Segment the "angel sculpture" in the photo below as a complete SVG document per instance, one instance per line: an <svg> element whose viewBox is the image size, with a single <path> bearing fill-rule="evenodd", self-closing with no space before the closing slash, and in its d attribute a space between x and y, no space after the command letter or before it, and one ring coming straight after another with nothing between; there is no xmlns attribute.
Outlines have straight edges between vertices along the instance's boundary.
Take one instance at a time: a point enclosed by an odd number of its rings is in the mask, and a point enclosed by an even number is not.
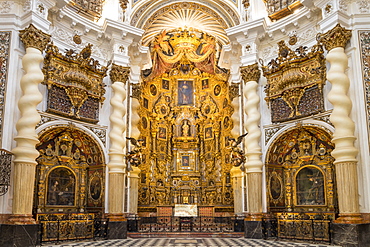
<svg viewBox="0 0 370 247"><path fill-rule="evenodd" d="M238 146L242 141L243 139L248 133L245 133L237 138L237 140L236 140L233 138L229 138L229 140L231 144L231 155L230 153L231 162L235 167L242 165L246 160L245 155L242 149ZM242 169L244 169L243 166Z"/></svg>
<svg viewBox="0 0 370 247"><path fill-rule="evenodd" d="M134 138L130 137L126 137L126 139L130 140L130 143L135 147L126 155L127 159L127 160L130 166L136 166L136 167L142 163L142 142L145 141L141 139L137 140Z"/></svg>

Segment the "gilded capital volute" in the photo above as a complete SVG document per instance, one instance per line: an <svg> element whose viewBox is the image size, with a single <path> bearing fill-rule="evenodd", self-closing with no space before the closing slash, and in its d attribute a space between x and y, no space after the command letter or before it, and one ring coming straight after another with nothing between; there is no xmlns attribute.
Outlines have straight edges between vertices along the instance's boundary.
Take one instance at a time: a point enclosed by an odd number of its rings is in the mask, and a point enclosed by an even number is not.
<svg viewBox="0 0 370 247"><path fill-rule="evenodd" d="M29 47L35 48L41 51L42 52L46 47L46 46L50 41L50 35L47 34L38 29L34 26L31 24L25 29L20 31L20 38L21 40L24 44L26 48L31 48Z"/></svg>
<svg viewBox="0 0 370 247"><path fill-rule="evenodd" d="M242 78L245 84L246 83L250 81L254 81L258 82L258 81L260 77L261 73L258 67L258 64L257 63L250 65L242 67L241 67L240 71Z"/></svg>
<svg viewBox="0 0 370 247"><path fill-rule="evenodd" d="M333 48L340 47L345 48L346 45L350 39L352 34L351 35L351 30L348 30L344 28L339 24L337 24L334 28L325 33L318 36L319 40L320 41L321 41L327 51L329 51L333 49Z"/></svg>
<svg viewBox="0 0 370 247"><path fill-rule="evenodd" d="M112 67L110 73L110 77L112 82L116 82L117 81L125 83L128 79L130 71L130 68L128 67L124 67L119 65L113 64L112 63Z"/></svg>

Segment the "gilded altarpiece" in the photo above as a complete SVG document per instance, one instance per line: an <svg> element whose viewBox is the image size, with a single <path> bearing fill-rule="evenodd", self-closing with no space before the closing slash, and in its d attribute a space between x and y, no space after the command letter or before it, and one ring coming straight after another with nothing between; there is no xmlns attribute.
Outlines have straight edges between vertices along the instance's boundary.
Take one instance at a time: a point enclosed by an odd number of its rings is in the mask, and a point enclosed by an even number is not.
<svg viewBox="0 0 370 247"><path fill-rule="evenodd" d="M230 87L228 83L229 72L216 66L217 61L216 56L218 52L215 39L205 33L178 29L159 34L151 44L153 68L142 72L143 80L140 87L141 92L138 98L141 105L139 112L140 120L139 128L141 133L140 139L144 140L143 162L139 167L141 171L141 181L139 187L139 213L155 211L155 207L172 206L176 204L196 204L200 206L211 206L232 212L233 196L230 175L231 164L229 158L230 154L229 139L233 125L231 118L233 109L230 103L235 95L230 92Z"/></svg>
<svg viewBox="0 0 370 247"><path fill-rule="evenodd" d="M287 132L277 139L271 146L268 153L266 165L267 171L267 183L268 207L271 212L334 212L337 210L334 165L333 164L334 158L330 155L335 146L331 143L331 138L330 134L322 129L316 127L306 126L302 126Z"/></svg>
<svg viewBox="0 0 370 247"><path fill-rule="evenodd" d="M51 43L46 49L46 53L43 70L45 77L43 83L48 86L47 107L47 112L75 119L92 123L97 123L99 120L99 113L100 105L104 100L105 86L102 79L106 76L107 67L101 66L97 60L91 58L92 49L92 45L88 44L79 54L72 50L67 50L64 55L60 53L58 48Z"/></svg>
<svg viewBox="0 0 370 247"><path fill-rule="evenodd" d="M323 89L326 79L326 69L325 60L323 54L324 52L321 44L314 45L308 53L308 48L302 46L293 51L286 45L284 41L280 41L278 57L270 61L266 66L262 65L263 73L267 80L267 84L265 88L266 97L265 99L271 110L271 119L273 123L281 122L308 116L319 113L324 111Z"/></svg>
<svg viewBox="0 0 370 247"><path fill-rule="evenodd" d="M100 214L104 212L105 176L105 163L103 151L95 140L84 132L76 129L72 126L56 127L44 131L40 136L40 143L37 148L41 155L37 158L38 165L37 166L35 190L34 213L63 213L88 212Z"/></svg>

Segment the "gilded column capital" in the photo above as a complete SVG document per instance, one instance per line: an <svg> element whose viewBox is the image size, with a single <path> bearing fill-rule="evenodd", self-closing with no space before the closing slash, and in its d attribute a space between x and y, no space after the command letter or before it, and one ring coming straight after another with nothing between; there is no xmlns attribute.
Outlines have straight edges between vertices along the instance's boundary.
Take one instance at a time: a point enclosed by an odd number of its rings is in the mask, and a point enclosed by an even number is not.
<svg viewBox="0 0 370 247"><path fill-rule="evenodd" d="M41 51L41 52L45 49L47 44L50 42L50 38L51 36L43 32L35 27L34 25L30 24L28 27L23 30L21 30L19 35L21 40L24 44L26 48L28 48L32 47L37 49Z"/></svg>
<svg viewBox="0 0 370 247"><path fill-rule="evenodd" d="M124 83L128 80L129 72L130 74L130 69L129 67L119 66L121 65L112 64L112 67L110 73L110 77L113 83L114 82L119 81Z"/></svg>
<svg viewBox="0 0 370 247"><path fill-rule="evenodd" d="M345 48L346 45L350 39L352 34L351 35L351 30L346 29L344 28L339 24L337 24L334 28L323 34L319 34L318 38L323 44L326 50L329 51L333 49L333 48L340 47Z"/></svg>
<svg viewBox="0 0 370 247"><path fill-rule="evenodd" d="M258 67L258 64L257 63L250 65L242 67L241 67L240 71L242 78L245 84L246 83L250 81L254 81L258 82L258 81L260 77L261 73Z"/></svg>

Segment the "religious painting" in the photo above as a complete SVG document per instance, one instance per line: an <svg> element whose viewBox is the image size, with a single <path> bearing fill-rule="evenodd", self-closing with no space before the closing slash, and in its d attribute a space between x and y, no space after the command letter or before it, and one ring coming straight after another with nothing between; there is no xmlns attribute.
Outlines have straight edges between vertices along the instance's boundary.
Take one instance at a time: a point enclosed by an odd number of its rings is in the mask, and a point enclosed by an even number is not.
<svg viewBox="0 0 370 247"><path fill-rule="evenodd" d="M226 108L228 105L228 100L225 98L223 102L223 108Z"/></svg>
<svg viewBox="0 0 370 247"><path fill-rule="evenodd" d="M162 79L162 89L169 90L169 81L170 80Z"/></svg>
<svg viewBox="0 0 370 247"><path fill-rule="evenodd" d="M318 169L312 166L308 166L301 169L298 173L296 177L296 191L297 205L325 205L324 178L323 173Z"/></svg>
<svg viewBox="0 0 370 247"><path fill-rule="evenodd" d="M155 85L153 84L151 84L150 87L150 92L154 97L157 93L157 89Z"/></svg>
<svg viewBox="0 0 370 247"><path fill-rule="evenodd" d="M181 164L184 168L184 166L187 167L190 165L190 161L189 163L190 158L189 155L183 155L182 158Z"/></svg>
<svg viewBox="0 0 370 247"><path fill-rule="evenodd" d="M93 176L90 181L89 191L92 199L94 200L98 200L100 198L102 190L102 185L101 178L97 176Z"/></svg>
<svg viewBox="0 0 370 247"><path fill-rule="evenodd" d="M215 96L219 96L221 92L221 86L220 85L216 85L214 88L214 92Z"/></svg>
<svg viewBox="0 0 370 247"><path fill-rule="evenodd" d="M194 171L195 169L195 163L196 163L195 159L195 155L194 151L180 151L176 153L177 160L176 165L177 171Z"/></svg>
<svg viewBox="0 0 370 247"><path fill-rule="evenodd" d="M143 129L146 129L148 126L148 122L146 118L147 117L142 117L142 119L141 120L143 121L141 121L142 125Z"/></svg>
<svg viewBox="0 0 370 247"><path fill-rule="evenodd" d="M143 104L144 108L148 109L149 102L148 99L144 98L143 99Z"/></svg>
<svg viewBox="0 0 370 247"><path fill-rule="evenodd" d="M74 206L75 202L75 187L76 179L74 173L68 169L63 167L59 167L51 171L48 177L48 184L47 205L64 206Z"/></svg>
<svg viewBox="0 0 370 247"><path fill-rule="evenodd" d="M213 133L212 126L208 127L205 128L204 139L207 140L212 139L213 137Z"/></svg>
<svg viewBox="0 0 370 247"><path fill-rule="evenodd" d="M179 80L178 83L178 105L189 105L193 104L193 81L185 80Z"/></svg>
<svg viewBox="0 0 370 247"><path fill-rule="evenodd" d="M228 129L230 126L230 119L227 115L224 119L223 124L225 129Z"/></svg>
<svg viewBox="0 0 370 247"><path fill-rule="evenodd" d="M166 139L167 135L167 131L166 127L159 127L158 134L158 139L166 140L167 138Z"/></svg>
<svg viewBox="0 0 370 247"><path fill-rule="evenodd" d="M209 87L209 79L207 78L208 79L203 79L202 82L202 89L208 89Z"/></svg>
<svg viewBox="0 0 370 247"><path fill-rule="evenodd" d="M277 200L281 197L282 193L282 183L281 179L277 174L276 172L272 172L272 173L269 180L269 190L270 196L273 200Z"/></svg>

